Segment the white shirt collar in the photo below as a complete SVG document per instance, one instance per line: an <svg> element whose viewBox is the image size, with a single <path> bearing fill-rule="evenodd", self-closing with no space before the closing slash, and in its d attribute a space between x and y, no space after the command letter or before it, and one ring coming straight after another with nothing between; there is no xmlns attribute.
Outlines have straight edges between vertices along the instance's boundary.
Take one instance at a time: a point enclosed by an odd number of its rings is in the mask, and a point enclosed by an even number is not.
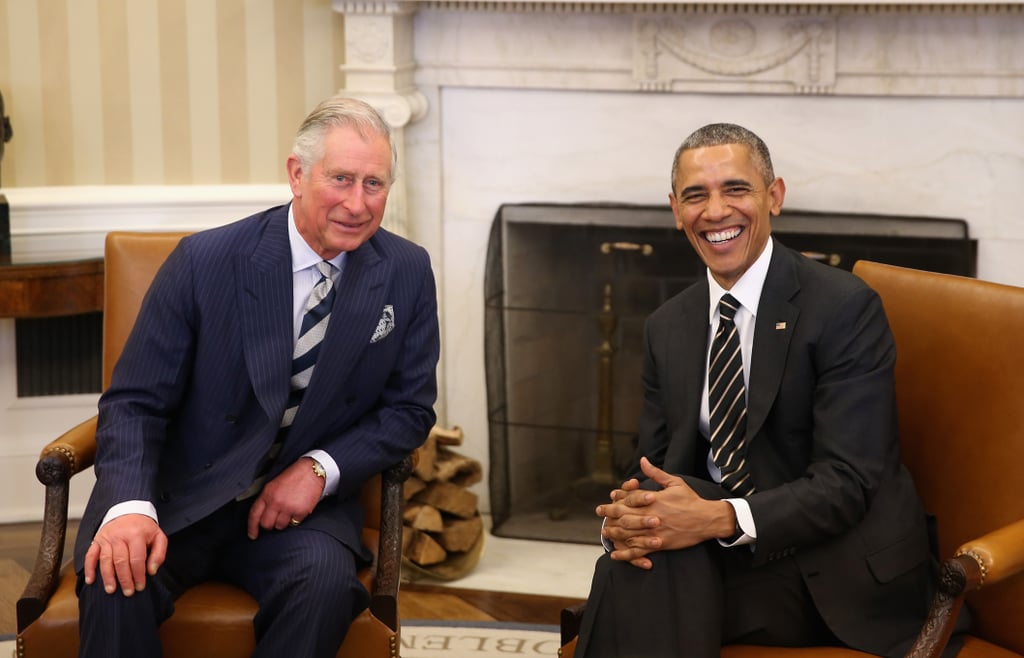
<svg viewBox="0 0 1024 658"><path fill-rule="evenodd" d="M313 267L323 259L312 249L298 231L294 221L293 208L289 203L288 214L288 230L293 274ZM339 273L343 268L346 252L342 252L329 260Z"/></svg>
<svg viewBox="0 0 1024 658"><path fill-rule="evenodd" d="M712 275L710 270L707 270L707 278L709 285L710 298L709 311L709 324L713 324L718 310L719 301L724 294L729 293L745 308L756 317L762 290L765 282L773 251L773 240L770 236L761 254L736 283L730 291L721 287Z"/></svg>

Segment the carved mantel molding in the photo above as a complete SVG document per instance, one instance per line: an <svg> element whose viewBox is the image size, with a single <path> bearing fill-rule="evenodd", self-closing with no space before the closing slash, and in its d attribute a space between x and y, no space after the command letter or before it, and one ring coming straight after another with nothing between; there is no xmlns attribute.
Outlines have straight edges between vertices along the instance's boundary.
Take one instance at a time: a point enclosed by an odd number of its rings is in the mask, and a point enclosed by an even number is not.
<svg viewBox="0 0 1024 658"><path fill-rule="evenodd" d="M926 0L907 0L895 2L873 0L826 2L714 2L653 2L638 0L600 1L560 1L540 0L532 1L510 0L407 0L396 4L411 5L412 9L457 11L571 13L653 13L661 14L682 13L769 13L807 14L829 13L841 10L862 13L917 12L990 13L994 11L1024 12L1024 2L994 2L972 1L955 3ZM361 6L385 4L381 3L353 3Z"/></svg>
<svg viewBox="0 0 1024 658"><path fill-rule="evenodd" d="M406 0L399 2L334 2L334 8L346 16L348 89L357 94L375 89L396 96L403 122L415 121L427 108L416 87L456 86L694 93L790 94L826 94L860 96L1022 97L1024 88L1024 2L997 3L908 1L816 2L580 2L469 0Z"/></svg>

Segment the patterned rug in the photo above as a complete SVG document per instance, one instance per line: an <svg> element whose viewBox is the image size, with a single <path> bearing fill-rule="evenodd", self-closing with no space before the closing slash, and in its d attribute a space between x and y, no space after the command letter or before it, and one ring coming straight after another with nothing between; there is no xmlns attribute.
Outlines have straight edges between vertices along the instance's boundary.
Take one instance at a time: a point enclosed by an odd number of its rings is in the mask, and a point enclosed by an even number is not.
<svg viewBox="0 0 1024 658"><path fill-rule="evenodd" d="M469 655L478 658L506 658L510 656L529 658L557 656L560 636L557 626L503 623L499 622L454 622L409 620L402 622L400 657L405 658L464 658Z"/></svg>
<svg viewBox="0 0 1024 658"><path fill-rule="evenodd" d="M402 622L402 643L400 653L401 658L462 658L469 656L476 658L507 658L514 655L518 658L556 657L559 646L559 634L557 626L502 623L498 622L451 622L410 620ZM0 636L0 658L7 658L15 655L15 640L9 636Z"/></svg>

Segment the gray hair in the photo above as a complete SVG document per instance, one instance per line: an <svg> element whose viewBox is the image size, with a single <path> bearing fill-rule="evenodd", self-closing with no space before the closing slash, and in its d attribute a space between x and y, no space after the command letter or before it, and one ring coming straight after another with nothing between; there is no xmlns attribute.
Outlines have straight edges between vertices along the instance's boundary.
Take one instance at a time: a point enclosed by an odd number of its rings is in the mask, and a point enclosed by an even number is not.
<svg viewBox="0 0 1024 658"><path fill-rule="evenodd" d="M393 182L397 168L397 149L392 136L392 129L380 112L364 101L339 95L335 95L321 102L305 119L298 130L294 142L292 152L300 161L304 172L308 172L312 164L323 156L325 135L330 128L346 126L354 128L364 140L371 135L379 135L387 140L391 150L391 159L388 183Z"/></svg>
<svg viewBox="0 0 1024 658"><path fill-rule="evenodd" d="M749 130L738 125L726 123L716 123L703 126L694 132L684 140L677 150L673 160L671 174L671 184L674 193L680 156L686 150L731 144L740 144L748 147L755 167L761 176L766 186L771 184L775 179L772 163L768 148L761 138Z"/></svg>

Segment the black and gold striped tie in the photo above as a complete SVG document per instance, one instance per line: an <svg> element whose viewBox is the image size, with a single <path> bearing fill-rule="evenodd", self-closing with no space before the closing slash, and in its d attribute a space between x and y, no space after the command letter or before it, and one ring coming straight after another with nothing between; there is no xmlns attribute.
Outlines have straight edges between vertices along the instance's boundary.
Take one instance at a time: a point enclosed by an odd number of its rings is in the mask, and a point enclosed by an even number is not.
<svg viewBox="0 0 1024 658"><path fill-rule="evenodd" d="M709 412L712 457L721 472L723 486L738 495L745 496L754 492L746 460L746 399L741 346L734 318L740 304L730 295L726 293L719 302L720 323L710 351L708 383L709 397Z"/></svg>

